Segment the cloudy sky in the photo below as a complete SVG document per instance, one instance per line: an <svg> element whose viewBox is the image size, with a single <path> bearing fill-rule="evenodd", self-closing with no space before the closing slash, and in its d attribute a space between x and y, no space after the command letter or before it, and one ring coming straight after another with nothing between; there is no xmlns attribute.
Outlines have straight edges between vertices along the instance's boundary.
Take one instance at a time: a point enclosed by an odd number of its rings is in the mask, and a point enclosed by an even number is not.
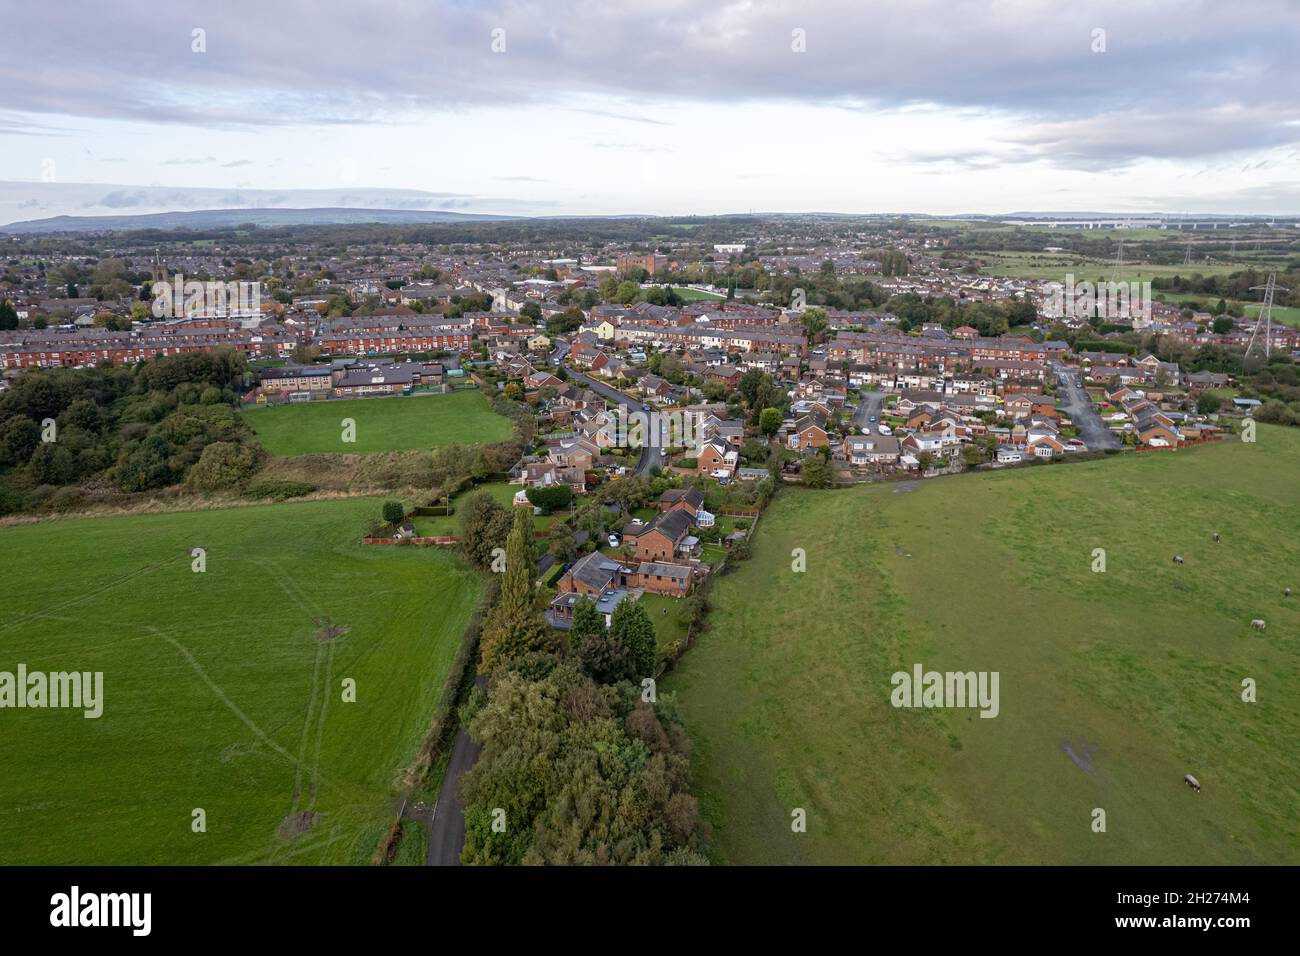
<svg viewBox="0 0 1300 956"><path fill-rule="evenodd" d="M673 214L772 211L992 213L1026 209L1300 214L1300 3L1293 0L826 0L699 2L374 0L370 2L127 0L8 4L3 18L13 54L0 59L0 222L62 214L93 215L211 207L214 198L285 206L289 190L328 190L320 197L365 196L364 205L520 214Z"/></svg>

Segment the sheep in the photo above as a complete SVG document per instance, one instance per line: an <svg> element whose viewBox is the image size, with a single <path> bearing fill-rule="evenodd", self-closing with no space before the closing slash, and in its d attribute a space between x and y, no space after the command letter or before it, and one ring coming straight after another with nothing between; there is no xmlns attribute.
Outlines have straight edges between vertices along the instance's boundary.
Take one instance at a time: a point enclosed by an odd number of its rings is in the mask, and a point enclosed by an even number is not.
<svg viewBox="0 0 1300 956"><path fill-rule="evenodd" d="M1216 530L1213 534L1213 541L1217 544L1220 540L1220 534Z"/></svg>
<svg viewBox="0 0 1300 956"><path fill-rule="evenodd" d="M1180 555L1176 555L1172 558L1174 563L1183 564L1185 559Z"/></svg>
<svg viewBox="0 0 1300 956"><path fill-rule="evenodd" d="M1292 588L1288 587L1284 589L1284 597L1290 597L1292 592Z"/></svg>
<svg viewBox="0 0 1300 956"><path fill-rule="evenodd" d="M1250 623L1250 627L1263 631L1266 625L1264 619L1253 619Z"/></svg>
<svg viewBox="0 0 1300 956"><path fill-rule="evenodd" d="M1196 792L1199 793L1201 790L1201 786L1198 780L1190 774L1184 776L1184 782Z"/></svg>

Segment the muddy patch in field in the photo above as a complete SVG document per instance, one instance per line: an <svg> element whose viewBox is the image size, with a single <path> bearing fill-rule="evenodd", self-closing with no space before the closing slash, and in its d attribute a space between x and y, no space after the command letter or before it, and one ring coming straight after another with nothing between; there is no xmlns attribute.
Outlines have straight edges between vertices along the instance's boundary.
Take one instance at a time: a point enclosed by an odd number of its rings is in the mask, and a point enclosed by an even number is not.
<svg viewBox="0 0 1300 956"><path fill-rule="evenodd" d="M350 628L345 625L335 625L328 616L316 619L313 622L316 627L315 636L316 640L323 643L330 642L347 633Z"/></svg>
<svg viewBox="0 0 1300 956"><path fill-rule="evenodd" d="M288 815L281 821L277 832L280 839L289 841L311 830L318 818L318 814L312 811L300 811Z"/></svg>
<svg viewBox="0 0 1300 956"><path fill-rule="evenodd" d="M1087 774L1092 775L1097 773L1092 762L1097 749L1096 744L1073 745L1067 742L1060 745L1060 750L1068 756L1073 763Z"/></svg>

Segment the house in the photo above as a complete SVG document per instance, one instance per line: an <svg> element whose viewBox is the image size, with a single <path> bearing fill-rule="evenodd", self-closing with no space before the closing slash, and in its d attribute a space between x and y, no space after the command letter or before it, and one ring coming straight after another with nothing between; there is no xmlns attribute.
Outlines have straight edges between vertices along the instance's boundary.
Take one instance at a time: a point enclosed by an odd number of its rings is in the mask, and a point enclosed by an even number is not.
<svg viewBox="0 0 1300 956"><path fill-rule="evenodd" d="M862 467L874 465L882 466L896 464L900 453L899 439L891 436L869 435L849 436L839 449L838 457L855 467Z"/></svg>
<svg viewBox="0 0 1300 956"><path fill-rule="evenodd" d="M697 457L696 473L701 476L708 476L720 478L729 478L734 472L738 462L738 454L736 450L717 441L706 443L699 451Z"/></svg>
<svg viewBox="0 0 1300 956"><path fill-rule="evenodd" d="M796 419L787 439L787 444L790 448L803 451L829 445L829 438L826 429L826 416L817 411L813 411Z"/></svg>
<svg viewBox="0 0 1300 956"><path fill-rule="evenodd" d="M628 525L623 531L624 542L634 545L634 557L639 561L669 561L681 552L692 527L691 516L681 509L658 513L649 523L642 525Z"/></svg>
<svg viewBox="0 0 1300 956"><path fill-rule="evenodd" d="M558 594L549 604L547 616L553 627L566 630L571 626L574 608L584 598L591 599L609 628L613 610L635 590L675 597L683 597L692 591L695 575L693 568L688 565L659 561L623 562L596 551L581 558L557 581Z"/></svg>
<svg viewBox="0 0 1300 956"><path fill-rule="evenodd" d="M683 510L695 519L704 506L704 495L696 488L688 488L684 489L668 489L661 496L658 503L658 511L663 512L674 510Z"/></svg>
<svg viewBox="0 0 1300 956"><path fill-rule="evenodd" d="M651 561L638 564L635 570L626 574L627 586L640 589L653 593L676 597L681 597L689 594L693 584L694 572L690 566L663 562Z"/></svg>

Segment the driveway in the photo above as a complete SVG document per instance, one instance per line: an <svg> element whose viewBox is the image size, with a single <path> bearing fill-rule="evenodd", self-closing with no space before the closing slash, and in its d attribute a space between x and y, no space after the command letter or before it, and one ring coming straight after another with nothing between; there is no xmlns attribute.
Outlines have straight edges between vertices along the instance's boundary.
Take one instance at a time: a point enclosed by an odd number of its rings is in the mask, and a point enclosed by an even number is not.
<svg viewBox="0 0 1300 956"><path fill-rule="evenodd" d="M1121 447L1122 443L1101 418L1082 384L1082 371L1057 366L1058 392L1058 406L1068 414L1089 450L1099 450Z"/></svg>

